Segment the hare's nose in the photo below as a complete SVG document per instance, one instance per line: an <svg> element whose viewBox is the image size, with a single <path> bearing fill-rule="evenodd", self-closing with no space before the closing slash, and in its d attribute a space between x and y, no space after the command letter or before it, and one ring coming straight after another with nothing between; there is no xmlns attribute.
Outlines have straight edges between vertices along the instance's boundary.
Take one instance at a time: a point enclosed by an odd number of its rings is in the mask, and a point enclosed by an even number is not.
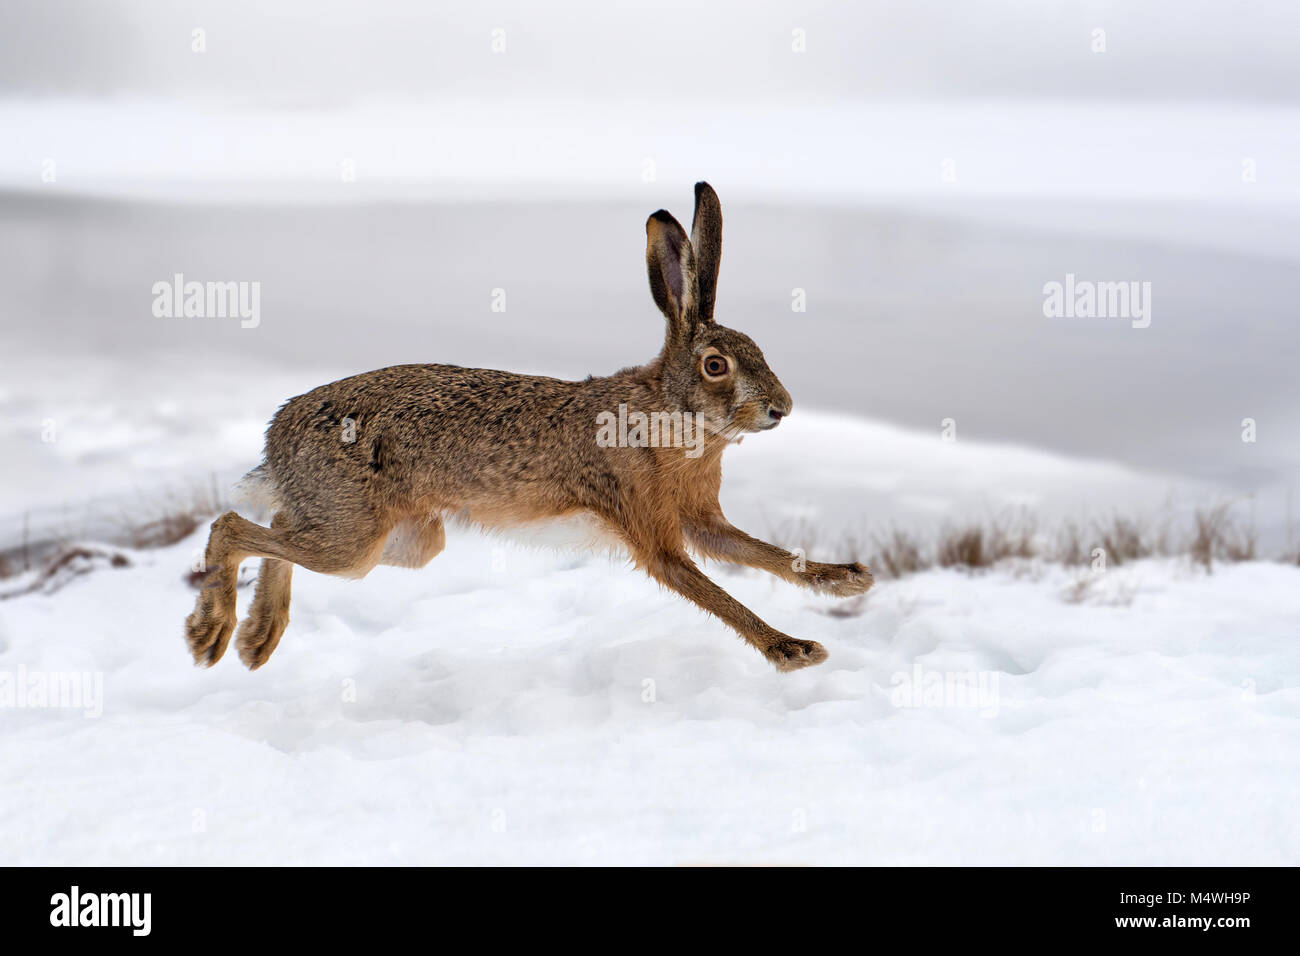
<svg viewBox="0 0 1300 956"><path fill-rule="evenodd" d="M768 405L768 417L774 422L779 422L789 412L787 411L781 410L772 405Z"/></svg>

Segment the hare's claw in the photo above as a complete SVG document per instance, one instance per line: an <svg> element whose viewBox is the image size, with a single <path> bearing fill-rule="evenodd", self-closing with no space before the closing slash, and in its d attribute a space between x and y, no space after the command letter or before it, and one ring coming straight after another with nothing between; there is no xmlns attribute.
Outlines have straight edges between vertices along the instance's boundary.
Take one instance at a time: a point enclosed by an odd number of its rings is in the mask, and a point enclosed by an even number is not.
<svg viewBox="0 0 1300 956"><path fill-rule="evenodd" d="M766 649L765 655L779 671L791 671L821 663L829 657L828 653L822 645L816 642L787 637L775 642Z"/></svg>
<svg viewBox="0 0 1300 956"><path fill-rule="evenodd" d="M820 565L815 569L809 568L810 586L817 592L840 597L847 597L862 594L872 587L874 580L869 568L857 562L846 564Z"/></svg>
<svg viewBox="0 0 1300 956"><path fill-rule="evenodd" d="M186 639L196 664L205 667L213 666L224 654L235 628L235 620L207 608L198 608L186 619Z"/></svg>

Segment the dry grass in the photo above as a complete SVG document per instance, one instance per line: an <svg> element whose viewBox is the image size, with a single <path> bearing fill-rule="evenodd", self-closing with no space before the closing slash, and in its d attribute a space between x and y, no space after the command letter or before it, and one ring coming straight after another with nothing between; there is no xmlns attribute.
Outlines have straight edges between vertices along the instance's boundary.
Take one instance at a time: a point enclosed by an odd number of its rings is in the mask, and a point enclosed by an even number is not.
<svg viewBox="0 0 1300 956"><path fill-rule="evenodd" d="M1106 561L1111 564L1118 565L1148 557L1157 553L1154 543L1137 521L1116 515L1109 520L1098 524L1096 540L1105 553Z"/></svg>
<svg viewBox="0 0 1300 956"><path fill-rule="evenodd" d="M990 551L985 547L986 531L977 525L959 529L947 529L942 532L936 551L936 562L939 566L948 568L955 567L980 568L989 566L994 560Z"/></svg>
<svg viewBox="0 0 1300 956"><path fill-rule="evenodd" d="M866 536L845 533L832 554L814 553L817 530L804 519L795 524L799 536L793 539L777 529L771 539L790 547L793 541L818 560L858 560L868 565L879 578L898 578L937 567L977 571L1009 561L1030 559L1079 568L1118 566L1154 556L1184 556L1211 572L1214 563L1259 560L1254 522L1239 523L1230 504L1195 511L1191 528L1180 536L1172 516L1161 522L1139 520L1117 514L1085 523L1067 521L1048 535L1039 534L1035 517L1025 512L1008 513L981 521L947 526L926 534L895 527ZM1074 600L1081 601L1091 593L1086 581L1075 588ZM1277 560L1300 565L1300 554L1290 554Z"/></svg>
<svg viewBox="0 0 1300 956"><path fill-rule="evenodd" d="M20 587L0 592L0 601L34 592L53 593L59 590L73 579L102 567L120 568L129 567L131 563L127 555L108 547L90 545L86 546L70 546L62 549L29 581Z"/></svg>
<svg viewBox="0 0 1300 956"><path fill-rule="evenodd" d="M1220 504L1210 508L1197 510L1194 517L1195 528L1187 550L1193 560L1212 574L1214 561L1234 562L1253 560L1257 557L1257 535L1252 522L1244 527L1235 522L1228 504Z"/></svg>
<svg viewBox="0 0 1300 956"><path fill-rule="evenodd" d="M142 493L135 504L120 506L116 514L101 515L93 525L81 528L67 527L45 531L34 541L28 533L28 518L24 515L22 539L6 552L0 553L0 580L35 571L40 575L49 565L84 541L97 541L105 545L137 549L166 547L183 540L217 515L231 508L231 502L214 478L208 485L197 484L146 497Z"/></svg>
<svg viewBox="0 0 1300 956"><path fill-rule="evenodd" d="M120 514L118 523L121 530L118 536L118 543L137 549L166 547L185 539L203 524L231 507L230 501L214 478L208 486L197 485L164 494L144 505L141 510L133 514Z"/></svg>
<svg viewBox="0 0 1300 956"><path fill-rule="evenodd" d="M1085 539L1088 537L1077 522L1068 521L1059 528L1050 546L1049 554L1052 559L1067 566L1075 566L1087 563L1091 560L1091 546L1085 546Z"/></svg>
<svg viewBox="0 0 1300 956"><path fill-rule="evenodd" d="M932 561L923 551L920 543L915 536L896 528L885 534L873 539L870 554L867 561L868 565L874 568L882 568L889 577L897 578L923 570L932 565Z"/></svg>
<svg viewBox="0 0 1300 956"><path fill-rule="evenodd" d="M950 568L983 569L1012 558L1032 558L1040 555L1035 539L1035 522L1026 515L996 517L984 525L973 524L955 528L946 528L940 534L936 550L936 563L941 567Z"/></svg>

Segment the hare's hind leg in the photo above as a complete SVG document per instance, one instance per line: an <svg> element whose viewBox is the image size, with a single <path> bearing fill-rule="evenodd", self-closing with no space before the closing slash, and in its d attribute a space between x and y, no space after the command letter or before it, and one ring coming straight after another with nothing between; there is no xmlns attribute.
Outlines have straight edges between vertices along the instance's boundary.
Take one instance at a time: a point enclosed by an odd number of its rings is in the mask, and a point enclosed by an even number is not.
<svg viewBox="0 0 1300 956"><path fill-rule="evenodd" d="M205 567L209 569L203 583L194 609L186 620L186 639L196 664L212 666L223 656L236 626L236 586L240 562L229 563L225 552L213 547L217 536L214 525L205 554Z"/></svg>
<svg viewBox="0 0 1300 956"><path fill-rule="evenodd" d="M256 591L247 615L237 630L235 641L241 661L253 671L266 662L275 649L288 624L293 564L280 558L264 557L261 561ZM271 523L273 531L283 527L283 521L278 514Z"/></svg>
<svg viewBox="0 0 1300 956"><path fill-rule="evenodd" d="M269 530L230 511L214 521L207 549L207 566L213 569L186 624L186 636L196 663L211 666L224 654L235 625L235 588L239 565L246 558L259 557L294 563L316 572L361 578L378 564L391 523L369 513L338 515L332 520L300 524L288 518L275 521ZM283 601L283 624L287 624L289 569L273 562L263 567L253 611L259 617L269 614L270 628L260 633L256 628L248 632L248 650L256 664L244 657L249 666L262 666L279 639L269 639L277 617L275 610ZM253 653L253 643L260 636L257 653ZM241 658L245 655L241 637Z"/></svg>
<svg viewBox="0 0 1300 956"><path fill-rule="evenodd" d="M245 521L230 511L213 522L205 552L205 565L208 570L193 612L186 618L186 638L196 664L212 666L224 655L236 626L236 590L240 563L252 553L234 548L229 532L231 519Z"/></svg>

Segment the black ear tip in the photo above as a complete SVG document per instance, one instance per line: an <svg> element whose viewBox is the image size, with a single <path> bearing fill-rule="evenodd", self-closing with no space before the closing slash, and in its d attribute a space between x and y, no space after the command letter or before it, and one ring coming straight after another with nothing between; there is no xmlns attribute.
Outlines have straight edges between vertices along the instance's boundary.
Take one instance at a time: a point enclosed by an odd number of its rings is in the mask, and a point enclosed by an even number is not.
<svg viewBox="0 0 1300 956"><path fill-rule="evenodd" d="M712 187L705 181L700 181L695 184L694 189L695 196L697 200L700 198L701 194L705 192L706 190L712 192Z"/></svg>
<svg viewBox="0 0 1300 956"><path fill-rule="evenodd" d="M652 221L656 221L665 226L676 224L676 220L670 213L663 209L661 209L651 214L646 223L647 229Z"/></svg>

